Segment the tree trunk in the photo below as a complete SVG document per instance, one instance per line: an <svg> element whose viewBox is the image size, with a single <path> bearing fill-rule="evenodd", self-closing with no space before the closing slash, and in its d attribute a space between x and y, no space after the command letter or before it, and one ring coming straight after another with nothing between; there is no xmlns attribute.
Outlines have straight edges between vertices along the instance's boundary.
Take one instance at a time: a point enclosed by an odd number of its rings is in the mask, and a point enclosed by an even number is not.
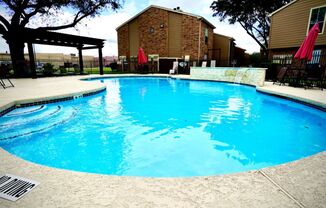
<svg viewBox="0 0 326 208"><path fill-rule="evenodd" d="M269 54L269 50L268 49L264 49L262 47L260 51L261 57L261 59L263 63L267 63L268 61Z"/></svg>
<svg viewBox="0 0 326 208"><path fill-rule="evenodd" d="M15 78L16 77L30 77L31 75L30 70L28 70L24 56L24 46L25 48L24 42L21 37L19 37L20 34L18 30L14 30L16 31L8 31L7 42L9 46L12 64L14 71Z"/></svg>

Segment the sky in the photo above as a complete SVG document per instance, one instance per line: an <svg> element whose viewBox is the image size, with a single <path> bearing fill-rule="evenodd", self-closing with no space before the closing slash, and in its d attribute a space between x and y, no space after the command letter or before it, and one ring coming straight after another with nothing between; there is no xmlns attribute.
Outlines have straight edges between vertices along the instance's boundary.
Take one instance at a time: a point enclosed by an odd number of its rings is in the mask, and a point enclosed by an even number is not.
<svg viewBox="0 0 326 208"><path fill-rule="evenodd" d="M192 13L203 17L213 24L216 28L214 32L234 38L237 46L247 50L247 53L259 52L259 46L246 32L239 24L230 25L228 21L220 22L219 17L213 17L213 11L209 8L213 0L181 0L177 1L173 0L125 0L121 9L114 11L111 10L103 11L100 16L85 19L76 27L58 31L59 32L91 37L105 39L105 45L103 49L103 56L114 56L118 55L117 36L116 28L149 6L154 5L170 8L180 7L181 10L188 13ZM72 11L65 11L59 14L60 18L47 18L47 21L41 18L35 18L28 27L44 26L44 22L49 22L52 24L60 24L69 22L72 18ZM67 54L74 53L78 53L77 49L66 47L39 45L35 43L34 47L36 53L63 53ZM0 53L2 52L9 51L7 45L1 37L0 39ZM98 56L98 50L85 50L82 55L89 55ZM1 15L5 15L4 10L0 9Z"/></svg>

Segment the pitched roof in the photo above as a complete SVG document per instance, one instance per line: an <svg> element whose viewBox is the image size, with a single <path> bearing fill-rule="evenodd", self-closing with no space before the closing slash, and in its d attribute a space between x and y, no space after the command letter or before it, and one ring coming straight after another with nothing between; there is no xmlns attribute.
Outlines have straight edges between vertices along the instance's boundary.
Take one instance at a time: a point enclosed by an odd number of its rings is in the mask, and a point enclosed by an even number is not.
<svg viewBox="0 0 326 208"><path fill-rule="evenodd" d="M296 0L294 0L285 5L281 7L273 12L269 14L269 18L270 17L280 11L291 5L296 2L298 1Z"/></svg>
<svg viewBox="0 0 326 208"><path fill-rule="evenodd" d="M228 36L217 33L214 33L214 35L216 35L224 37L230 40L236 40L232 37Z"/></svg>
<svg viewBox="0 0 326 208"><path fill-rule="evenodd" d="M234 47L245 52L246 50L246 49L236 46Z"/></svg>
<svg viewBox="0 0 326 208"><path fill-rule="evenodd" d="M181 11L182 10L176 10L168 8L155 5L150 5L150 6L146 8L128 20L116 28L116 31L124 25L128 23L137 18L151 8L155 8L160 9L171 12L182 14L195 17L201 20L202 20L214 29L216 28L215 26L203 17L198 15L193 14Z"/></svg>

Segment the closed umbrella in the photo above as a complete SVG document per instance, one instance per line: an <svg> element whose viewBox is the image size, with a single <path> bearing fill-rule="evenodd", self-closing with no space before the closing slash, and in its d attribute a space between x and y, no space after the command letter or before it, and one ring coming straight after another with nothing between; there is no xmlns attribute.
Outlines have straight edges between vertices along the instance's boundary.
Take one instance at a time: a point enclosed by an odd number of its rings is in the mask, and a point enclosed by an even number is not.
<svg viewBox="0 0 326 208"><path fill-rule="evenodd" d="M141 64L146 64L147 62L147 58L143 49L143 48L140 47L138 51L138 64L143 65Z"/></svg>
<svg viewBox="0 0 326 208"><path fill-rule="evenodd" d="M318 23L316 23L310 30L308 34L301 45L294 57L296 59L300 59L309 61L312 59L312 55L315 42L320 31Z"/></svg>

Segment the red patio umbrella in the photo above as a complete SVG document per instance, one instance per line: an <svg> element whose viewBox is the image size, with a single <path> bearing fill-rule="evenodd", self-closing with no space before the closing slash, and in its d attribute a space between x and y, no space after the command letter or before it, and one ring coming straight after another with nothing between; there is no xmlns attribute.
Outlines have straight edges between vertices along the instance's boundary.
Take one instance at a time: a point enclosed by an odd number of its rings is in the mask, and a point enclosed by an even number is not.
<svg viewBox="0 0 326 208"><path fill-rule="evenodd" d="M319 26L317 22L310 30L308 34L305 38L302 44L297 52L294 57L294 58L299 59L303 59L309 61L312 59L312 55L315 42L319 32L320 32Z"/></svg>
<svg viewBox="0 0 326 208"><path fill-rule="evenodd" d="M147 63L147 58L143 49L143 48L140 47L138 51L138 64L142 65L143 64Z"/></svg>

